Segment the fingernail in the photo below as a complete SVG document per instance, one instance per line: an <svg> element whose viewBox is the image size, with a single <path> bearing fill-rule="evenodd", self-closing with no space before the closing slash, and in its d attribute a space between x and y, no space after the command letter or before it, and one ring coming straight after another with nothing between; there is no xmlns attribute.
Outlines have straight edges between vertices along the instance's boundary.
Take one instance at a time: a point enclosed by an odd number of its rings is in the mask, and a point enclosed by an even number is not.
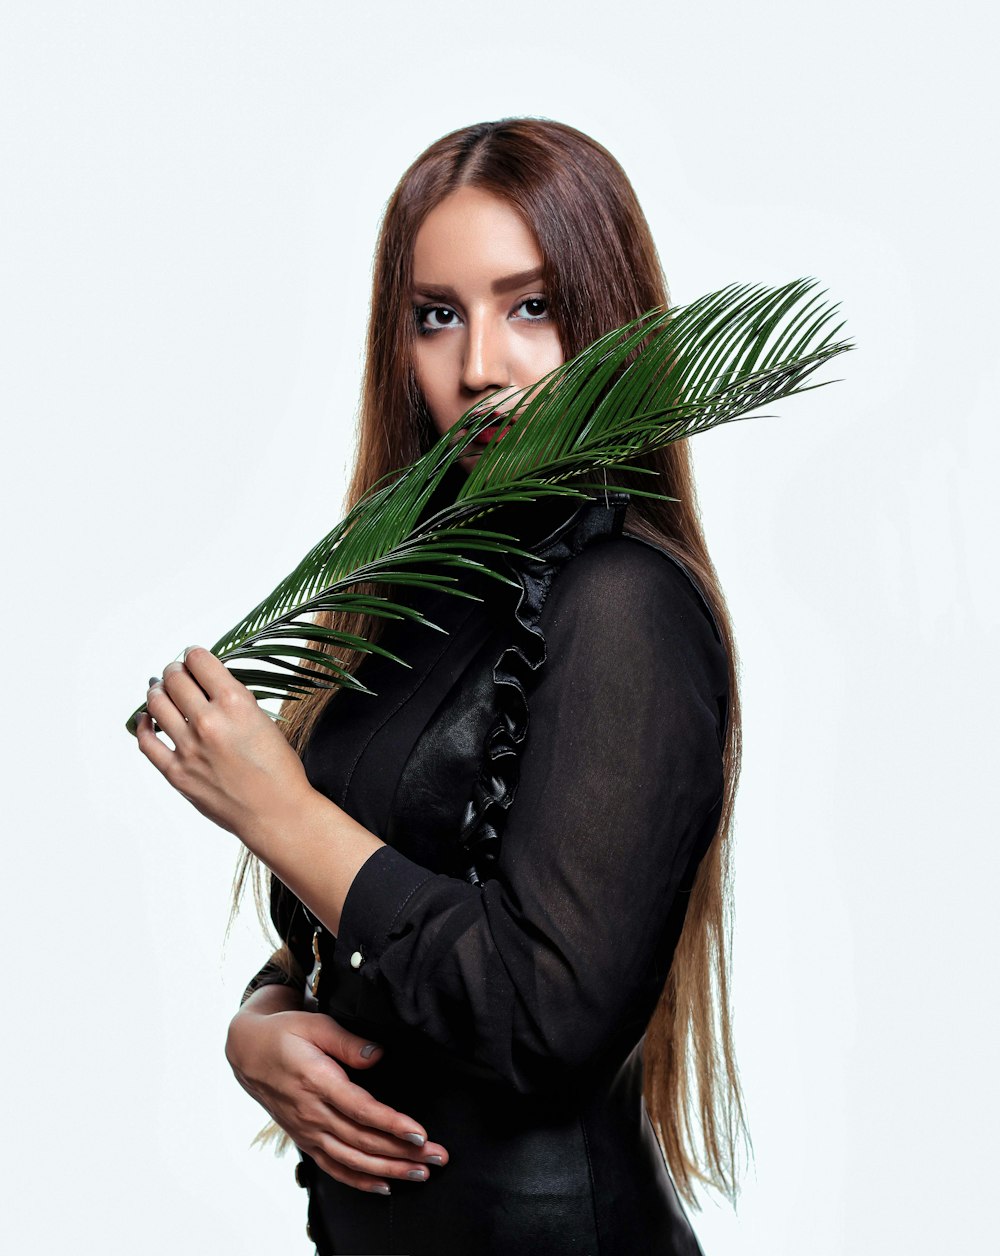
<svg viewBox="0 0 1000 1256"><path fill-rule="evenodd" d="M427 1174L426 1170L418 1169L407 1171L407 1177L410 1179L423 1181L427 1179Z"/></svg>
<svg viewBox="0 0 1000 1256"><path fill-rule="evenodd" d="M423 1146L427 1139L422 1135L416 1132L410 1132L402 1136L418 1146Z"/></svg>
<svg viewBox="0 0 1000 1256"><path fill-rule="evenodd" d="M379 1048L377 1044L369 1043L362 1047L360 1051L361 1056L366 1059L370 1058Z"/></svg>
<svg viewBox="0 0 1000 1256"><path fill-rule="evenodd" d="M183 657L186 662L187 655L193 650L199 648L199 647L195 645L191 645L186 647L183 653Z"/></svg>
<svg viewBox="0 0 1000 1256"><path fill-rule="evenodd" d="M372 1187L372 1191L378 1193L385 1195L391 1195L391 1189L389 1185L385 1183L379 1183Z"/></svg>
<svg viewBox="0 0 1000 1256"><path fill-rule="evenodd" d="M162 678L154 676L149 678L148 685L151 687L162 683Z"/></svg>
<svg viewBox="0 0 1000 1256"><path fill-rule="evenodd" d="M439 1166L443 1164L443 1156L436 1154L427 1157L427 1162Z"/></svg>

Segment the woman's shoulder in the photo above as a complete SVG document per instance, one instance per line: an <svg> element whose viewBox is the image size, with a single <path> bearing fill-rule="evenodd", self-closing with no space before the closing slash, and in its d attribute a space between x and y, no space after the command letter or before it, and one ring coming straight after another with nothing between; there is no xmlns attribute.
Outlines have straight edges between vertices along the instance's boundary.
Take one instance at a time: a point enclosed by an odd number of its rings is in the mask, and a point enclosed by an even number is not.
<svg viewBox="0 0 1000 1256"><path fill-rule="evenodd" d="M694 575L680 559L655 541L624 531L594 538L561 570L550 591L552 610L582 617L595 624L627 620L655 623L661 631L670 626L700 635L706 633L720 643L721 637L712 610Z"/></svg>
<svg viewBox="0 0 1000 1256"><path fill-rule="evenodd" d="M550 666L560 681L573 687L593 683L597 694L606 679L633 698L642 691L654 695L663 721L689 726L695 712L712 712L717 735L721 740L727 719L730 679L729 655L708 604L689 569L667 549L645 539L623 532L593 539L564 566L553 581L540 620Z"/></svg>

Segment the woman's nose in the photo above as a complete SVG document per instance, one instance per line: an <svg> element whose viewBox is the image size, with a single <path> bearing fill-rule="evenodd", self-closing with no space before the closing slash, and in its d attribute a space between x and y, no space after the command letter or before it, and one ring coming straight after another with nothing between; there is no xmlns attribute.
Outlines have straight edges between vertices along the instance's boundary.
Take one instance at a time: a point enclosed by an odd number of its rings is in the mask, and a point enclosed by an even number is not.
<svg viewBox="0 0 1000 1256"><path fill-rule="evenodd" d="M495 390L510 384L510 365L508 360L502 331L493 326L489 320L472 318L469 323L469 327L462 370L462 384L469 392L481 392L485 390Z"/></svg>

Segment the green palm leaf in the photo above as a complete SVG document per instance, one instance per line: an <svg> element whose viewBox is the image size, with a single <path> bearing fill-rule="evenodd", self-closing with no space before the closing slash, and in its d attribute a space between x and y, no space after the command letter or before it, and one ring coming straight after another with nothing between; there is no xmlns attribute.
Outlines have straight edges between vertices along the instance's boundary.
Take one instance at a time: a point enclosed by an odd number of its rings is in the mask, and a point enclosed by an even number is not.
<svg viewBox="0 0 1000 1256"><path fill-rule="evenodd" d="M587 489L618 487L606 480L608 467L653 473L630 462L647 451L750 415L771 402L821 385L806 383L821 364L854 346L838 335L837 310L808 278L780 286L732 285L680 308L652 311L602 337L533 386L496 403L521 411L501 440L495 434L460 487L453 504L422 520L426 503L471 439L491 423L491 396L458 420L468 435L458 442L448 433L412 464L375 485L277 587L211 648L258 698L296 698L316 688L341 686L368 691L329 650L339 647L379 653L405 665L398 656L357 636L315 624L308 618L319 611L348 611L413 620L438 628L405 603L357 591L358 584L425 587L473 598L445 568L474 568L511 584L496 568L500 556L529 554L509 535L476 524L505 503L557 496L587 498ZM666 494L629 487L630 494L666 499ZM601 471L601 483L585 483L578 477ZM132 733L141 707L130 718L126 726Z"/></svg>

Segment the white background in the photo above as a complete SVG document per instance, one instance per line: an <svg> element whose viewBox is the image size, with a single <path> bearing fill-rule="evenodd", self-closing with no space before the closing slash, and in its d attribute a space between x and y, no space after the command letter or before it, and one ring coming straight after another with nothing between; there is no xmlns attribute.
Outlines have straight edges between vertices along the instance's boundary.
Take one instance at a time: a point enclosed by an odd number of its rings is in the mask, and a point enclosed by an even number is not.
<svg viewBox="0 0 1000 1256"><path fill-rule="evenodd" d="M986 5L724 0L715 4L206 2L4 3L0 13L0 403L3 415L3 682L5 1025L2 1035L4 1250L20 1253L305 1253L304 1196L292 1183L292 1163L248 1148L262 1115L232 1079L222 1053L225 1030L244 983L268 951L250 910L222 946L235 841L200 818L144 761L122 727L153 674L188 643L209 643L273 585L342 513L377 219L401 171L431 141L456 126L518 113L569 121L607 145L629 172L655 232L676 303L732 281L775 282L815 274L840 302L859 348L825 373L844 381L784 404L774 416L700 438L696 452L705 524L734 615L744 665L746 760L738 813L734 1013L756 1154L738 1214L708 1201L697 1225L708 1256L816 1256L983 1251L995 1221L997 851L991 744L997 698L996 498L995 127L989 96L997 34Z"/></svg>

